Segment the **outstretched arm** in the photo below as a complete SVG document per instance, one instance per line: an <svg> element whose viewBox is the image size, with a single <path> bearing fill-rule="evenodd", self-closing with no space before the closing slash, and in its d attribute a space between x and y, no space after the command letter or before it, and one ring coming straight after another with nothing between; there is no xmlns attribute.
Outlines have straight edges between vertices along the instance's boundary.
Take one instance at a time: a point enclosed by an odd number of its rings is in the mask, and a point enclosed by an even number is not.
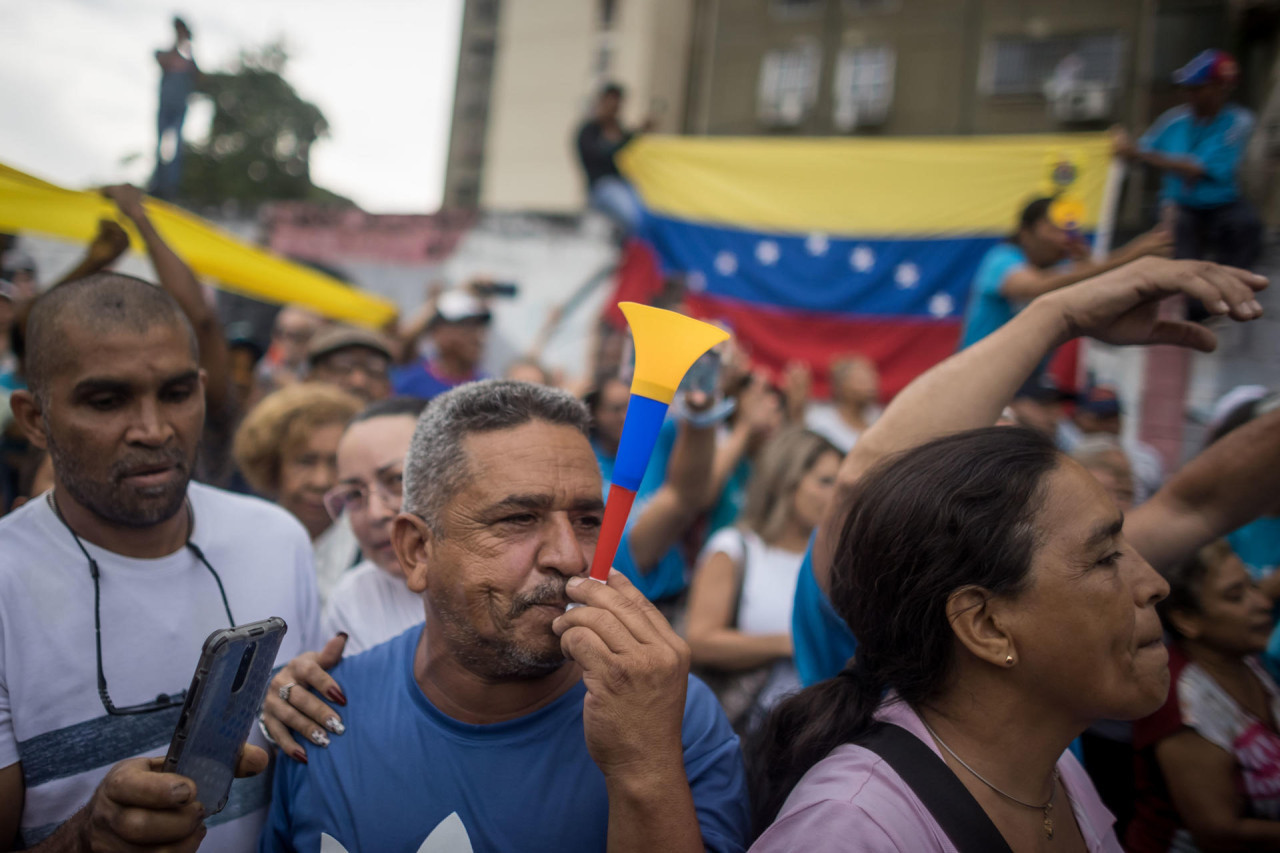
<svg viewBox="0 0 1280 853"><path fill-rule="evenodd" d="M57 281L54 286L77 280L105 269L117 260L129 248L129 237L121 226L113 220L104 219L99 221L98 230L80 261Z"/></svg>
<svg viewBox="0 0 1280 853"><path fill-rule="evenodd" d="M160 285L177 301L194 328L199 346L201 366L207 373L206 404L212 416L226 416L233 407L230 379L230 357L222 326L213 307L207 302L198 280L187 265L169 246L154 227L143 205L143 192L129 184L104 187L103 194L114 202L123 214L133 222L143 240Z"/></svg>
<svg viewBox="0 0 1280 853"><path fill-rule="evenodd" d="M1253 294L1267 285L1265 277L1205 262L1145 258L1105 274L1040 297L1006 325L974 345L950 357L916 379L896 397L878 421L860 439L841 466L835 499L818 530L812 556L816 581L825 591L833 551L854 485L865 472L886 457L945 435L993 424L1015 392L1050 351L1074 337L1089 336L1115 345L1172 344L1210 352L1217 344L1213 333L1199 324L1158 318L1159 303L1169 296L1184 294L1200 299L1211 313L1243 321L1262 315Z"/></svg>
<svg viewBox="0 0 1280 853"><path fill-rule="evenodd" d="M1280 411L1272 411L1234 430L1201 453L1179 471L1148 501L1130 512L1125 527L1125 536L1138 552L1159 571L1191 556L1198 549L1274 508L1280 479Z"/></svg>
<svg viewBox="0 0 1280 853"><path fill-rule="evenodd" d="M715 446L715 427L696 427L681 422L668 465L666 480L645 504L630 531L631 553L636 565L643 571L651 570L680 538L698 516L711 472Z"/></svg>
<svg viewBox="0 0 1280 853"><path fill-rule="evenodd" d="M1172 235L1165 227L1157 227L1111 253L1107 258L1098 261L1086 260L1074 263L1064 269L1044 270L1029 266L1009 274L1001 284L1000 291L1006 298L1017 301L1026 301L1122 266L1147 255L1169 256L1172 246Z"/></svg>

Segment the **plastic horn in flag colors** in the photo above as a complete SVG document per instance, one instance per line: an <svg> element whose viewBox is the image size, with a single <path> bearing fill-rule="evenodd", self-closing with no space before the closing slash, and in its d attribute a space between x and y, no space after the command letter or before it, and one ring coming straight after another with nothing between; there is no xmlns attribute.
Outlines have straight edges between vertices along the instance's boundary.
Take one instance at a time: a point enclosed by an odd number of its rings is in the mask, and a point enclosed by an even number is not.
<svg viewBox="0 0 1280 853"><path fill-rule="evenodd" d="M635 354L635 368L630 390L630 397L603 517L601 531L590 571L593 580L606 581L636 494L644 475L669 406L684 376L697 359L713 347L729 338L728 333L713 325L673 312L629 302L619 304L631 330Z"/></svg>

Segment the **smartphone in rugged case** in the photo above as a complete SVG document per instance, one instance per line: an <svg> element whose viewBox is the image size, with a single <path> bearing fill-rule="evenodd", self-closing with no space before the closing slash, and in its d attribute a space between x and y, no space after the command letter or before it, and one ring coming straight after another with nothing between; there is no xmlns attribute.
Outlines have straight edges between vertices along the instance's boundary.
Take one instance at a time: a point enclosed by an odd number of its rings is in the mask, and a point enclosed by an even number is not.
<svg viewBox="0 0 1280 853"><path fill-rule="evenodd" d="M164 765L165 772L174 772L192 779L197 787L197 796L208 814L218 813L226 804L241 748L249 734L271 678L276 656L287 627L282 618L273 618L213 632L206 640L182 709Z"/></svg>

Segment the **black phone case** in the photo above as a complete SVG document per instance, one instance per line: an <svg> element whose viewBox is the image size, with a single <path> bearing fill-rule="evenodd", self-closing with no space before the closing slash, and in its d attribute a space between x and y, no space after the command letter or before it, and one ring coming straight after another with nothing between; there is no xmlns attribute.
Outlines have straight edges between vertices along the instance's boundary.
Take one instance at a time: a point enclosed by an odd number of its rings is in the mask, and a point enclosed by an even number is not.
<svg viewBox="0 0 1280 853"><path fill-rule="evenodd" d="M192 779L197 787L197 795L208 814L216 814L226 805L240 750L247 738L270 681L276 656L287 626L282 618L273 618L213 632L205 642L164 763L164 772L174 772Z"/></svg>

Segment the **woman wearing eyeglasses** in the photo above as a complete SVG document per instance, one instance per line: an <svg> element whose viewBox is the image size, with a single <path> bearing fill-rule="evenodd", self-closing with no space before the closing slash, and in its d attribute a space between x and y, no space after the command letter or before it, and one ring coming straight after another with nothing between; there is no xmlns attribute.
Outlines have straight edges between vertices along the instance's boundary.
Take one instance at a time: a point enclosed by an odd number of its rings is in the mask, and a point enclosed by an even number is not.
<svg viewBox="0 0 1280 853"><path fill-rule="evenodd" d="M348 426L337 446L337 485L324 496L327 509L335 520L345 515L360 546L363 561L342 576L330 594L321 618L323 637L345 632L348 638L343 652L347 655L357 653L398 635L425 619L422 598L408 589L390 540L391 523L400 510L404 461L420 413L426 406L425 400L403 397L372 404Z"/></svg>

